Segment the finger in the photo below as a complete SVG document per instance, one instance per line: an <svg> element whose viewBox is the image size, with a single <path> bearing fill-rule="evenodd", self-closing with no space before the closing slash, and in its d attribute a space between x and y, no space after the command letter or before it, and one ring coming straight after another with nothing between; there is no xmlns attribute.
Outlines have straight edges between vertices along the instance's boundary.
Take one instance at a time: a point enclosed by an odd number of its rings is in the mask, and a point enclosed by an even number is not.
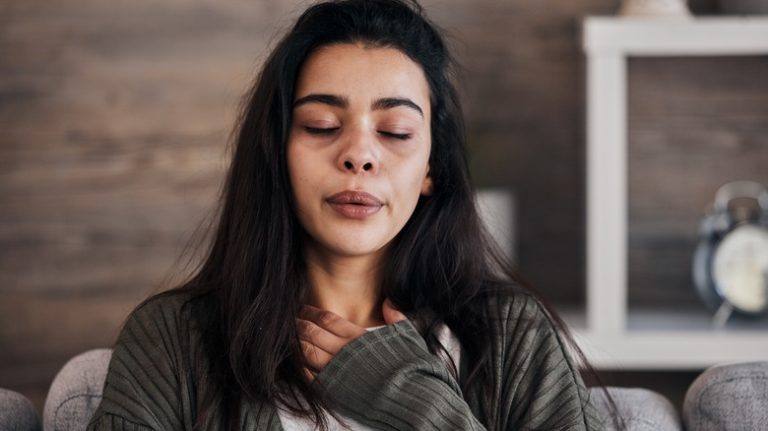
<svg viewBox="0 0 768 431"><path fill-rule="evenodd" d="M317 373L307 368L305 368L303 369L305 376L309 382L313 382L315 380Z"/></svg>
<svg viewBox="0 0 768 431"><path fill-rule="evenodd" d="M332 312L308 305L304 305L298 315L303 319L311 321L322 328L340 337L351 339L358 337L366 332L364 328L354 324Z"/></svg>
<svg viewBox="0 0 768 431"><path fill-rule="evenodd" d="M302 350L306 362L313 370L319 371L323 369L332 358L333 356L309 342L302 340L300 340Z"/></svg>
<svg viewBox="0 0 768 431"><path fill-rule="evenodd" d="M310 343L330 354L335 354L350 341L349 340L338 336L322 328L310 320L296 319L299 339Z"/></svg>
<svg viewBox="0 0 768 431"><path fill-rule="evenodd" d="M389 299L385 299L385 300L382 306L382 311L384 319L387 325L391 325L403 320L407 320L407 317L402 313L396 309L394 307Z"/></svg>

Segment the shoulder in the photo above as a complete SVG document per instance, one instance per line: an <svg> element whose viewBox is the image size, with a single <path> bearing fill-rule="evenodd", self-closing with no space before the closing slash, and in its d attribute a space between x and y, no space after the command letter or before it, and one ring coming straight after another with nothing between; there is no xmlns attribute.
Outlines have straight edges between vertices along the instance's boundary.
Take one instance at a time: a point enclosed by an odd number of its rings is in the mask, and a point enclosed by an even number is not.
<svg viewBox="0 0 768 431"><path fill-rule="evenodd" d="M172 347L183 347L176 340L184 340L188 339L192 329L198 320L193 309L196 302L190 294L179 291L169 291L152 296L138 305L128 316L123 326L115 345L116 353L125 350L130 352L138 346L154 350L168 350ZM184 334L183 338L179 334Z"/></svg>
<svg viewBox="0 0 768 431"><path fill-rule="evenodd" d="M190 294L182 291L168 291L154 295L140 303L129 315L129 320L151 320L163 316L171 316L175 317L180 315L192 298Z"/></svg>
<svg viewBox="0 0 768 431"><path fill-rule="evenodd" d="M533 294L516 285L510 284L490 289L485 298L486 305L489 319L493 326L503 327L523 322L536 326L553 327L552 321L550 313L538 298Z"/></svg>
<svg viewBox="0 0 768 431"><path fill-rule="evenodd" d="M199 311L197 306L201 301L189 293L178 290L171 290L154 295L143 301L129 314L124 327L139 325L148 326L162 325L171 328L187 323L190 319L191 315Z"/></svg>
<svg viewBox="0 0 768 431"><path fill-rule="evenodd" d="M501 289L494 289L493 293L487 297L486 302L489 329L499 352L504 352L508 359L531 361L543 361L542 355L566 356L570 354L567 331L560 323L559 319L533 294L519 287L513 286L508 286Z"/></svg>

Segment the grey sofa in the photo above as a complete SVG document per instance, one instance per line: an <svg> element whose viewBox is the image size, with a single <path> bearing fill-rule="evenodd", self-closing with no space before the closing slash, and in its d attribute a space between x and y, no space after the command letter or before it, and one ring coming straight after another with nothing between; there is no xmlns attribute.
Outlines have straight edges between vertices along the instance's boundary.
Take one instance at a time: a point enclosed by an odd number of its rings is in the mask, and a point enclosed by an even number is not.
<svg viewBox="0 0 768 431"><path fill-rule="evenodd" d="M89 351L75 357L66 364L55 378L48 394L43 415L45 431L82 430L88 420L100 402L103 384L107 371L108 363L112 352L108 349L99 349ZM611 387L609 391L617 406L620 415L629 430L635 431L682 430L679 416L670 402L660 395L646 389L632 388L619 388ZM601 414L607 416L608 406L602 390L591 389L591 396Z"/></svg>
<svg viewBox="0 0 768 431"><path fill-rule="evenodd" d="M607 389L615 401L626 430L632 431L687 430L707 431L722 430L768 430L768 362L723 365L711 368L700 375L689 388L686 396L682 419L670 402L662 396L647 389L611 387ZM75 357L66 364L55 378L49 391L44 408L42 425L46 431L83 430L100 401L103 385L112 351L108 348L89 351ZM9 391L0 390L0 431L12 431L39 430L41 425L40 419L28 401L20 395ZM591 389L592 400L603 416L607 418L608 406L602 391L598 389ZM607 430L616 429L609 424Z"/></svg>

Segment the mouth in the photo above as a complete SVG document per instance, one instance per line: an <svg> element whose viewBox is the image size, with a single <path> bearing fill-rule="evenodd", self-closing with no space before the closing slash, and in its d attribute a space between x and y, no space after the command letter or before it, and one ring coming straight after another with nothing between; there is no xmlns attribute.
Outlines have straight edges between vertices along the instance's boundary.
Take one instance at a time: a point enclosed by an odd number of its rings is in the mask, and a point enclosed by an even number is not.
<svg viewBox="0 0 768 431"><path fill-rule="evenodd" d="M326 199L327 203L342 216L346 218L357 219L364 219L378 212L384 204L380 199L373 195L362 191L345 191L335 194Z"/></svg>

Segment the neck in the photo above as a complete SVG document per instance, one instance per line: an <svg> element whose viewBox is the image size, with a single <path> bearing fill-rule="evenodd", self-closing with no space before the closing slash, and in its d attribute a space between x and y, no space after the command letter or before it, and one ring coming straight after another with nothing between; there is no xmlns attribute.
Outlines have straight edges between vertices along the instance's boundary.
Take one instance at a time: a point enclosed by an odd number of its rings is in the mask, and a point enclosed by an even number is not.
<svg viewBox="0 0 768 431"><path fill-rule="evenodd" d="M384 324L381 306L382 300L380 296L379 277L379 259L370 256L360 257L345 257L321 255L312 250L306 252L309 283L309 291L305 300L307 304L330 311L355 324L365 328Z"/></svg>

